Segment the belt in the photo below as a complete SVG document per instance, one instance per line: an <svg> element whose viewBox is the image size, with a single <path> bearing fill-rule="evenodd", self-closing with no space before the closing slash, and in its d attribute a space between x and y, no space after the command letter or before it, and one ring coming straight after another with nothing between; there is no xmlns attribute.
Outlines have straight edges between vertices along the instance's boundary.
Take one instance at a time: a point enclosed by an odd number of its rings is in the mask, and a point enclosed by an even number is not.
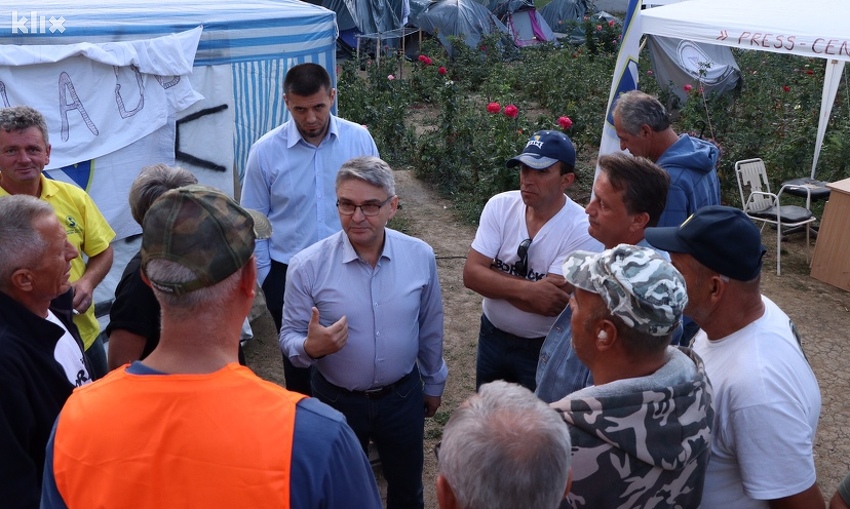
<svg viewBox="0 0 850 509"><path fill-rule="evenodd" d="M382 398L393 391L394 389L407 383L411 378L415 370L402 377L394 383L387 385L362 391L358 390L349 390L335 385L331 383L323 376L322 377L328 384L336 388L340 391L349 395L360 396L373 400Z"/></svg>

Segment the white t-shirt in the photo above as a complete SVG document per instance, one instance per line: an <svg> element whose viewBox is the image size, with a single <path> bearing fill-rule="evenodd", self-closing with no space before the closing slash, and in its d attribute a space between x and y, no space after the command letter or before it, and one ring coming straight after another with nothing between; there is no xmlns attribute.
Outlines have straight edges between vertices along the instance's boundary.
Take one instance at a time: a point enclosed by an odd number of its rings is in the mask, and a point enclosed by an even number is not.
<svg viewBox="0 0 850 509"><path fill-rule="evenodd" d="M61 327L64 332L63 336L57 341L54 351L54 358L62 367L70 383L77 387L84 385L92 381L86 367L83 358L83 352L80 346L69 332L63 323L48 309L47 320Z"/></svg>
<svg viewBox="0 0 850 509"><path fill-rule="evenodd" d="M568 197L562 209L544 225L532 240L527 252L528 280L539 280L549 273L562 275L562 266L567 256L575 250L603 251L603 246L588 234L588 220L583 208ZM526 222L526 207L522 200L520 191L510 191L493 196L484 207L477 232L471 248L494 261L495 266L506 273L511 273L519 259L517 248L523 240L530 238ZM548 317L519 310L506 300L483 298L483 313L499 329L521 337L530 338L545 337L557 317Z"/></svg>
<svg viewBox="0 0 850 509"><path fill-rule="evenodd" d="M765 307L764 315L742 329L720 340L709 341L704 331L700 331L695 338L694 349L703 359L713 390L715 423L702 503L704 509L734 509L768 508L767 500L777 499L799 493L809 488L816 480L813 449L821 404L819 388L813 372L799 346L797 330L790 318L769 299L762 296Z"/></svg>

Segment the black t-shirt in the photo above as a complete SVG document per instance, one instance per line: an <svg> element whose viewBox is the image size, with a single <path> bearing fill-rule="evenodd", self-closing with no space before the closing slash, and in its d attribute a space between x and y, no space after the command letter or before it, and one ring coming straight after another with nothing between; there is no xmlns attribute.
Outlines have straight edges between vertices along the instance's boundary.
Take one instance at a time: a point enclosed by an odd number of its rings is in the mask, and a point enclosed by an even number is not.
<svg viewBox="0 0 850 509"><path fill-rule="evenodd" d="M140 266L141 262L141 253L139 252L129 261L115 290L115 298L110 311L110 322L106 329L107 336L111 334L113 330L121 329L146 337L146 342L141 358L148 356L158 344L160 336L160 306L152 290L142 279Z"/></svg>

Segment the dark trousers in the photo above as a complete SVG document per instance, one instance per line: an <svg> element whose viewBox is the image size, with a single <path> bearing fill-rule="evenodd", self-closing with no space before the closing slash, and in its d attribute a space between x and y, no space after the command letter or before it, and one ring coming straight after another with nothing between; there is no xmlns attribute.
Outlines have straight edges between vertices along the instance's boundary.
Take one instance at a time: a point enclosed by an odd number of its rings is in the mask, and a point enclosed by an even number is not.
<svg viewBox="0 0 850 509"><path fill-rule="evenodd" d="M288 265L272 260L270 271L262 285L267 307L279 334L281 329L286 277L286 273ZM296 392L311 396L310 368L300 368L293 365L286 355L282 353L285 380L287 389Z"/></svg>
<svg viewBox="0 0 850 509"><path fill-rule="evenodd" d="M387 481L387 509L422 509L424 505L422 477L423 472L424 406L423 386L418 368L414 367L413 372L386 394L371 398L364 394L345 390L330 383L315 369L312 376L314 396L342 413L366 452L370 438L375 443L381 462L383 473Z"/></svg>
<svg viewBox="0 0 850 509"><path fill-rule="evenodd" d="M527 388L533 392L536 388L536 374L540 353L545 337L537 338L523 338L501 330L495 326L482 313L477 353L476 372L476 391L482 384L498 380L504 380L508 382L517 383Z"/></svg>
<svg viewBox="0 0 850 509"><path fill-rule="evenodd" d="M91 380L97 380L105 376L108 372L106 353L104 342L105 333L100 332L92 344L84 353L89 364Z"/></svg>

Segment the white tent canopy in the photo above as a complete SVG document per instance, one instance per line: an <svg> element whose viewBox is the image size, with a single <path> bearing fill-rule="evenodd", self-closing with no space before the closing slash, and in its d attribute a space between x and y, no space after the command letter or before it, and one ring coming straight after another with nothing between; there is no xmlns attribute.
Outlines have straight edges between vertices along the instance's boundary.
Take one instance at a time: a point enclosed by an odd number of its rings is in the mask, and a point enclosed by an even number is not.
<svg viewBox="0 0 850 509"><path fill-rule="evenodd" d="M827 60L819 123L811 174L814 178L825 131L845 62L850 60L850 0L813 0L804 5L796 0L688 0L641 11L639 18L643 33L752 50L765 51Z"/></svg>

